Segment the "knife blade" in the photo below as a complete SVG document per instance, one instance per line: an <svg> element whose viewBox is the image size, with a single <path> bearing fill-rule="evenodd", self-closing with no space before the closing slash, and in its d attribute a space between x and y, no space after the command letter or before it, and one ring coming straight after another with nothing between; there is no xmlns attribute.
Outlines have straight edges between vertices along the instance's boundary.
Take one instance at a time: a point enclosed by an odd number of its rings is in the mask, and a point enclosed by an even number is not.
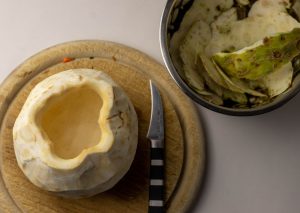
<svg viewBox="0 0 300 213"><path fill-rule="evenodd" d="M151 113L151 117L147 137L151 142L151 151L150 157L151 161L150 170L149 196L148 213L160 213L165 212L164 207L164 116L162 99L160 95L159 91L152 81L150 81L151 96L152 104Z"/></svg>

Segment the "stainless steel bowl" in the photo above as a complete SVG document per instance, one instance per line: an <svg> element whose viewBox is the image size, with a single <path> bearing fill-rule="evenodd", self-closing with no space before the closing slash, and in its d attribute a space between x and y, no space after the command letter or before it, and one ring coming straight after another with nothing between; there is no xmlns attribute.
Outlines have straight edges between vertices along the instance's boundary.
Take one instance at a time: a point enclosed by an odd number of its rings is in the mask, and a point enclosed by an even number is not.
<svg viewBox="0 0 300 213"><path fill-rule="evenodd" d="M246 116L262 114L273 110L278 108L283 105L296 95L300 90L300 75L296 76L294 80L293 85L284 93L275 98L271 103L261 106L253 108L247 109L241 109L229 108L221 106L216 105L209 102L204 99L196 92L191 88L187 84L181 74L182 70L179 64L176 60L171 58L170 53L170 40L175 32L178 30L181 21L184 15L188 10L192 4L193 0L188 1L186 0L168 0L164 10L163 15L161 20L160 33L160 39L161 49L165 64L170 74L176 83L186 95L188 95L192 100L201 105L211 110L224 114L239 116Z"/></svg>

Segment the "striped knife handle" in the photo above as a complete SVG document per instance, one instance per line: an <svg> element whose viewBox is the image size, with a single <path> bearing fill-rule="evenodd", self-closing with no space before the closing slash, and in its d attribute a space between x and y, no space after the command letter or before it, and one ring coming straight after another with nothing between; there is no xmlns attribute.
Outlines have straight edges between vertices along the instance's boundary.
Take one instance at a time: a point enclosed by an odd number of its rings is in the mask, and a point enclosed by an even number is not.
<svg viewBox="0 0 300 213"><path fill-rule="evenodd" d="M150 175L149 197L149 204L148 213L163 213L165 212L164 205L164 150L163 141L155 141L151 140L151 154Z"/></svg>

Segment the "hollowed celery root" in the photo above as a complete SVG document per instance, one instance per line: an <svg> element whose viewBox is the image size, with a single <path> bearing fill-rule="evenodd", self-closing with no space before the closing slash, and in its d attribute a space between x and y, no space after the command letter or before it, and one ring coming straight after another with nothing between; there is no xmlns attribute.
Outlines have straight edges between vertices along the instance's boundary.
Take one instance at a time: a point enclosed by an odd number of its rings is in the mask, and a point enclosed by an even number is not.
<svg viewBox="0 0 300 213"><path fill-rule="evenodd" d="M13 129L14 147L18 164L25 175L33 184L48 191L54 192L61 196L78 198L91 196L112 188L127 172L134 158L137 145L138 123L136 114L133 106L129 99L120 87L115 83L104 73L96 70L86 69L75 69L58 73L47 78L34 87L27 99L16 121Z"/></svg>

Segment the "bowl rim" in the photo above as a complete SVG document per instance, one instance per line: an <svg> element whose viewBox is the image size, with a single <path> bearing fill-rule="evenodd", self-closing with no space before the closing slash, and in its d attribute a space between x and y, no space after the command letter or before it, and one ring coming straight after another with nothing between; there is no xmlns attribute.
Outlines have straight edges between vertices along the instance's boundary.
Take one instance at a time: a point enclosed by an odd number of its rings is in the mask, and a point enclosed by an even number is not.
<svg viewBox="0 0 300 213"><path fill-rule="evenodd" d="M287 92L283 98L276 102L272 102L268 104L255 108L246 109L242 109L230 108L216 105L209 102L204 99L193 90L188 85L181 77L177 71L172 61L169 50L168 41L168 24L170 20L170 16L176 2L176 0L168 0L166 4L161 18L159 36L160 47L163 59L168 71L172 78L180 89L195 102L206 108L219 113L228 115L239 116L251 116L263 114L274 110L282 106L298 94L300 90L300 84L296 86L296 87L292 89L288 89Z"/></svg>

